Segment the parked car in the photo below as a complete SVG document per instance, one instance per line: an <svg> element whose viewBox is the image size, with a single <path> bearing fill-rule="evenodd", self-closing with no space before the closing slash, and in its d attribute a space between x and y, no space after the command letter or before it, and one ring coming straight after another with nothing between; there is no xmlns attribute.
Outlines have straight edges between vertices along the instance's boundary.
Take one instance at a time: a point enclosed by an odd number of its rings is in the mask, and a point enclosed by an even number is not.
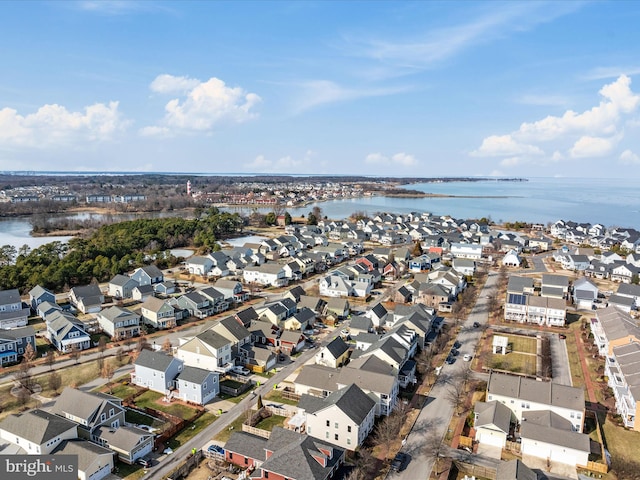
<svg viewBox="0 0 640 480"><path fill-rule="evenodd" d="M251 372L247 369L243 367L239 366L235 366L230 370L234 373L241 375L249 375Z"/></svg>
<svg viewBox="0 0 640 480"><path fill-rule="evenodd" d="M565 339L567 338L565 334L559 334L559 338L561 339Z"/></svg>
<svg viewBox="0 0 640 480"><path fill-rule="evenodd" d="M459 349L462 345L458 340L456 340L453 346L455 350L456 349Z"/></svg>
<svg viewBox="0 0 640 480"><path fill-rule="evenodd" d="M398 452L392 461L391 466L391 470L394 471L402 471L405 467L407 456L406 454L402 452Z"/></svg>
<svg viewBox="0 0 640 480"><path fill-rule="evenodd" d="M469 354L465 354L463 357L463 360L466 361L471 361L472 357L473 356Z"/></svg>
<svg viewBox="0 0 640 480"><path fill-rule="evenodd" d="M151 466L151 461L144 458L140 458L135 462L137 463L145 468L147 468Z"/></svg>
<svg viewBox="0 0 640 480"><path fill-rule="evenodd" d="M448 364L452 364L455 363L455 357L451 355L449 355L446 359L446 363Z"/></svg>
<svg viewBox="0 0 640 480"><path fill-rule="evenodd" d="M474 322L473 325L474 328L478 328L480 327L480 323L478 322Z"/></svg>
<svg viewBox="0 0 640 480"><path fill-rule="evenodd" d="M452 348L450 355L455 356L456 356L460 353L459 352L456 348Z"/></svg>
<svg viewBox="0 0 640 480"><path fill-rule="evenodd" d="M214 444L211 444L207 449L209 453L216 454L225 455L225 451L224 448Z"/></svg>

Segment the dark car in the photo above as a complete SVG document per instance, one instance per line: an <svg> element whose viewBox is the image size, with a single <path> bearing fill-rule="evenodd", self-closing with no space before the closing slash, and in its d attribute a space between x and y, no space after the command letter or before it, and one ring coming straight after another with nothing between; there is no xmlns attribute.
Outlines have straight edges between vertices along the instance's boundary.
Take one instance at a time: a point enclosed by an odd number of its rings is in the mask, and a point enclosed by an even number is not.
<svg viewBox="0 0 640 480"><path fill-rule="evenodd" d="M460 348L462 344L458 341L456 340L453 346L455 350Z"/></svg>
<svg viewBox="0 0 640 480"><path fill-rule="evenodd" d="M208 452L214 454L225 455L225 451L224 448L214 444L213 444L208 447Z"/></svg>
<svg viewBox="0 0 640 480"><path fill-rule="evenodd" d="M407 456L406 454L402 452L398 452L394 458L391 464L391 470L394 471L401 471L404 469L406 462Z"/></svg>
<svg viewBox="0 0 640 480"><path fill-rule="evenodd" d="M474 328L479 328L480 326L479 322L474 322L473 325Z"/></svg>
<svg viewBox="0 0 640 480"><path fill-rule="evenodd" d="M446 358L446 363L449 364L453 364L455 361L456 360L454 356L450 355Z"/></svg>
<svg viewBox="0 0 640 480"><path fill-rule="evenodd" d="M460 353L459 352L456 348L452 348L450 355L455 356L456 356Z"/></svg>

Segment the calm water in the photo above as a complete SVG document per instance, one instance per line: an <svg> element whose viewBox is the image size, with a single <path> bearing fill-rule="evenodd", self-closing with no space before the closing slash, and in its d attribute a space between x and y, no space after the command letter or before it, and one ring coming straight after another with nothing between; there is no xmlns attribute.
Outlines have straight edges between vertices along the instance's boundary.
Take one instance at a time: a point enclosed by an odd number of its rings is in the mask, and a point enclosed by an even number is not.
<svg viewBox="0 0 640 480"><path fill-rule="evenodd" d="M345 219L355 211L363 211L370 215L380 212L430 212L437 215L451 215L457 218L474 218L489 217L496 222L520 220L545 224L560 219L603 224L607 226L619 226L640 228L640 185L637 180L627 179L535 178L525 182L501 182L491 181L434 183L410 185L406 188L432 193L455 195L506 197L502 198L400 198L372 197L331 201L318 203L324 216L335 219ZM0 245L10 244L18 248L25 244L33 248L54 240L66 241L69 237L54 237L34 238L29 235L31 228L28 218L0 220ZM293 215L307 215L316 204L312 204L301 208L287 209ZM229 209L249 214L251 209ZM89 214L79 214L77 218L86 219ZM268 212L268 208L260 211Z"/></svg>

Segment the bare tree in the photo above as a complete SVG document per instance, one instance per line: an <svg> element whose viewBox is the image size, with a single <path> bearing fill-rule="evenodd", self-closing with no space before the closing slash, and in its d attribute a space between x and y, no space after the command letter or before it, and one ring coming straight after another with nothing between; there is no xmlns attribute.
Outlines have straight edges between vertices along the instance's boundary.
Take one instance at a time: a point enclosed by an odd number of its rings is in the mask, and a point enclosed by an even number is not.
<svg viewBox="0 0 640 480"><path fill-rule="evenodd" d="M23 359L29 364L33 364L33 362L36 358L37 354L34 348L31 343L28 343L26 347L23 355Z"/></svg>
<svg viewBox="0 0 640 480"><path fill-rule="evenodd" d="M456 415L460 413L460 409L463 405L465 400L465 389L464 385L460 382L454 381L450 386L447 391L446 398L454 408Z"/></svg>
<svg viewBox="0 0 640 480"><path fill-rule="evenodd" d="M24 359L23 359L14 375L14 378L21 388L29 392L32 392L32 389L35 382L34 381L31 374L31 364Z"/></svg>
<svg viewBox="0 0 640 480"><path fill-rule="evenodd" d="M162 345L162 350L169 353L172 351L172 344L170 338L167 336L165 340Z"/></svg>
<svg viewBox="0 0 640 480"><path fill-rule="evenodd" d="M47 353L45 360L46 363L49 367L51 371L53 369L53 365L55 362L55 351L51 348Z"/></svg>
<svg viewBox="0 0 640 480"><path fill-rule="evenodd" d="M103 367L100 374L103 378L107 379L107 385L109 388L109 393L112 393L112 386L111 379L112 379L115 372L115 370L113 366L110 362L106 362Z"/></svg>
<svg viewBox="0 0 640 480"><path fill-rule="evenodd" d="M125 357L125 353L123 349L124 348L119 348L116 353L116 359L120 365L121 364L124 362Z"/></svg>
<svg viewBox="0 0 640 480"><path fill-rule="evenodd" d="M100 336L98 343L98 349L101 355L104 355L107 345L107 341L106 337L102 336Z"/></svg>
<svg viewBox="0 0 640 480"><path fill-rule="evenodd" d="M57 394L62 384L62 380L61 376L58 372L54 371L49 374L48 380L48 384L49 388L55 392L55 394Z"/></svg>
<svg viewBox="0 0 640 480"><path fill-rule="evenodd" d="M384 457L388 456L391 444L397 437L397 431L395 427L395 422L390 416L386 416L377 423L374 432L374 439L376 444L380 445L384 452Z"/></svg>
<svg viewBox="0 0 640 480"><path fill-rule="evenodd" d="M436 476L440 475L439 466L440 460L444 455L445 451L445 447L443 443L443 438L438 435L433 431L427 438L424 447L424 451L427 456L434 459L435 464L434 464Z"/></svg>
<svg viewBox="0 0 640 480"><path fill-rule="evenodd" d="M73 359L76 364L78 363L81 355L81 351L77 344L72 347L72 350L70 354L71 359Z"/></svg>
<svg viewBox="0 0 640 480"><path fill-rule="evenodd" d="M101 356L97 358L96 362L98 369L99 372L101 372L104 366L105 362L105 358Z"/></svg>

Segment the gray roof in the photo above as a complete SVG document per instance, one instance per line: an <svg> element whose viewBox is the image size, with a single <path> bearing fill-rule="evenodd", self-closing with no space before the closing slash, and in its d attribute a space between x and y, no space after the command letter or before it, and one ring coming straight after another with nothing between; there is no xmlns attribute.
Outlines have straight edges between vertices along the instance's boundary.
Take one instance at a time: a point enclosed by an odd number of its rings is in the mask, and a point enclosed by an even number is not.
<svg viewBox="0 0 640 480"><path fill-rule="evenodd" d="M29 295L34 298L37 298L45 294L54 295L51 291L39 285L34 286L29 292Z"/></svg>
<svg viewBox="0 0 640 480"><path fill-rule="evenodd" d="M640 339L640 328L633 318L629 315L612 306L608 307L597 311L596 315L605 333L606 337L609 342L618 339L631 336L634 336L638 339Z"/></svg>
<svg viewBox="0 0 640 480"><path fill-rule="evenodd" d="M215 331L229 340L236 343L250 336L251 334L249 330L233 316L229 316L222 319L211 327L211 330Z"/></svg>
<svg viewBox="0 0 640 480"><path fill-rule="evenodd" d="M100 316L113 323L117 321L119 317L140 317L136 313L124 308L116 306L109 307L111 308L103 310L99 313Z"/></svg>
<svg viewBox="0 0 640 480"><path fill-rule="evenodd" d="M363 315L352 317L350 324L350 329L355 330L359 330L367 332L373 327L373 323L370 318Z"/></svg>
<svg viewBox="0 0 640 480"><path fill-rule="evenodd" d="M573 427L572 422L549 410L540 410L538 411L525 411L522 415L522 421L524 421L558 429L572 431Z"/></svg>
<svg viewBox="0 0 640 480"><path fill-rule="evenodd" d="M186 382L193 383L200 385L211 375L217 375L212 372L207 370L195 367L189 366L184 366L182 372L180 372L177 378L178 380L182 380Z"/></svg>
<svg viewBox="0 0 640 480"><path fill-rule="evenodd" d="M383 318L388 312L387 310L382 303L378 303L371 308L371 312L377 316L379 318Z"/></svg>
<svg viewBox="0 0 640 480"><path fill-rule="evenodd" d="M519 459L516 459L499 463L496 472L496 480L537 480L537 474L528 467Z"/></svg>
<svg viewBox="0 0 640 480"><path fill-rule="evenodd" d="M522 422L520 428L520 436L524 439L529 439L550 444L574 449L585 452L590 452L590 439L588 435L570 430L560 429L544 425L539 425L532 422Z"/></svg>
<svg viewBox="0 0 640 480"><path fill-rule="evenodd" d="M196 336L199 340L208 345L212 347L217 349L222 348L226 345L230 344L231 341L219 333L212 330L208 330L201 333Z"/></svg>
<svg viewBox="0 0 640 480"><path fill-rule="evenodd" d="M29 337L35 337L35 332L32 326L25 326L17 328L9 329L0 329L0 338L9 338L17 340Z"/></svg>
<svg viewBox="0 0 640 480"><path fill-rule="evenodd" d="M98 285L91 284L89 285L74 287L71 290L76 298L78 299L94 297L101 297L102 293Z"/></svg>
<svg viewBox="0 0 640 480"><path fill-rule="evenodd" d="M344 450L309 436L297 433L275 426L265 448L274 453L261 465L261 469L277 473L282 476L299 480L323 480L329 477L333 472L335 467L340 463L344 456ZM322 466L314 457L326 458L326 466ZM331 458L327 457L320 450L332 452Z"/></svg>
<svg viewBox="0 0 640 480"><path fill-rule="evenodd" d="M266 438L261 437L244 432L234 431L231 436L224 446L225 450L247 457L262 461L264 460L265 456L264 448L265 448L267 442Z"/></svg>
<svg viewBox="0 0 640 480"><path fill-rule="evenodd" d="M608 304L613 304L631 308L634 304L635 301L634 298L622 295L616 294L612 294L608 300Z"/></svg>
<svg viewBox="0 0 640 480"><path fill-rule="evenodd" d="M106 427L99 427L94 433L100 438L106 440L109 446L126 452L130 452L144 440L150 438L152 434L144 430L134 427L121 426L114 429Z"/></svg>
<svg viewBox="0 0 640 480"><path fill-rule="evenodd" d="M636 401L640 400L640 344L636 342L632 342L620 346L614 347L613 351L621 372L624 376L624 379L633 397Z"/></svg>
<svg viewBox="0 0 640 480"><path fill-rule="evenodd" d="M315 397L308 395L302 395L299 402L298 407L303 409L309 413L315 413L335 405L337 407L355 423L359 425L362 424L371 411L375 408L376 403L355 384L351 384L330 394L329 396L323 398Z"/></svg>
<svg viewBox="0 0 640 480"><path fill-rule="evenodd" d="M113 451L101 446L87 440L79 440L71 440L63 441L56 449L54 453L56 454L73 455L78 458L78 471L86 471L96 459L97 455L104 455L113 456Z"/></svg>
<svg viewBox="0 0 640 480"><path fill-rule="evenodd" d="M552 286L559 287L567 288L569 281L568 277L562 275L550 274L542 274L542 285Z"/></svg>
<svg viewBox="0 0 640 480"><path fill-rule="evenodd" d="M21 414L12 414L6 417L0 424L1 429L39 445L45 444L50 440L72 429L77 429L76 423L51 413L39 409L35 409Z"/></svg>
<svg viewBox="0 0 640 480"><path fill-rule="evenodd" d="M128 276L120 274L118 274L112 278L109 283L115 285L120 286L124 286L128 283L133 282L136 284L139 283Z"/></svg>
<svg viewBox="0 0 640 480"><path fill-rule="evenodd" d="M337 337L328 344L325 347L332 356L337 359L349 350L349 346L345 343L341 337Z"/></svg>
<svg viewBox="0 0 640 480"><path fill-rule="evenodd" d="M622 283L618 285L617 293L620 295L625 295L629 296L640 297L640 285L632 284Z"/></svg>
<svg viewBox="0 0 640 480"><path fill-rule="evenodd" d="M513 275L509 277L507 288L507 292L512 293L523 293L525 289L533 289L534 285L533 278L527 277L522 277Z"/></svg>
<svg viewBox="0 0 640 480"><path fill-rule="evenodd" d="M163 274L161 270L155 265L151 264L140 268L139 270L140 270L144 271L147 275L153 278L159 277L163 277Z"/></svg>
<svg viewBox="0 0 640 480"><path fill-rule="evenodd" d="M567 386L550 382L543 382L518 376L492 372L489 379L487 390L489 394L494 394L538 403L547 405L551 405L581 411L585 409L584 389Z"/></svg>
<svg viewBox="0 0 640 480"><path fill-rule="evenodd" d="M69 387L65 387L62 393L56 399L54 405L50 408L51 412L63 416L67 413L76 417L86 419L90 421L95 414L103 405L105 401L110 401L120 407L122 401L117 397L110 395L94 392L86 392Z"/></svg>
<svg viewBox="0 0 640 480"><path fill-rule="evenodd" d="M474 422L475 428L487 425L495 425L500 430L508 435L512 414L511 410L505 405L500 402L494 401L489 402L476 402L474 410L478 415L477 420Z"/></svg>
<svg viewBox="0 0 640 480"><path fill-rule="evenodd" d="M167 370L172 362L179 360L164 352L160 351L154 351L146 349L140 350L140 352L133 365L144 367L163 372Z"/></svg>
<svg viewBox="0 0 640 480"><path fill-rule="evenodd" d="M0 291L0 305L4 305L16 303L21 303L21 298L18 289L10 289L8 290L4 290Z"/></svg>

